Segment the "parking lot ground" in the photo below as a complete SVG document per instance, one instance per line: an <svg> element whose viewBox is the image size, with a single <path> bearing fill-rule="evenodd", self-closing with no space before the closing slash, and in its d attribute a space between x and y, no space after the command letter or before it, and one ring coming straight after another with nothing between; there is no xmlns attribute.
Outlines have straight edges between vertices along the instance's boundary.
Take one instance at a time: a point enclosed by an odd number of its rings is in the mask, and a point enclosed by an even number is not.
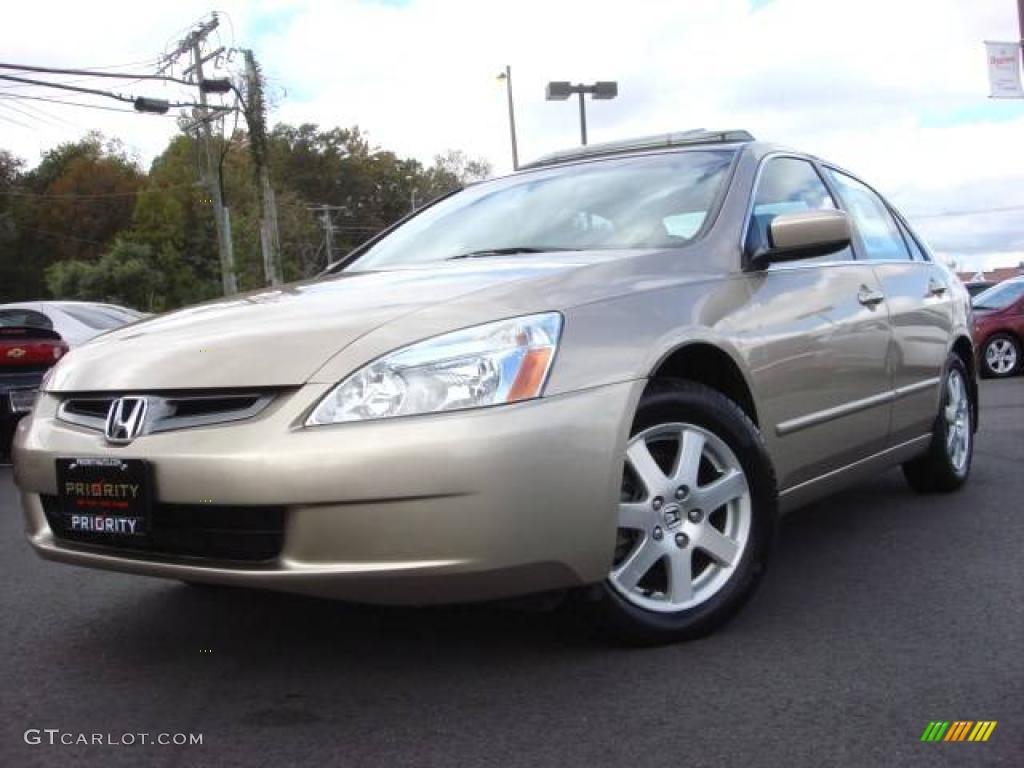
<svg viewBox="0 0 1024 768"><path fill-rule="evenodd" d="M626 650L605 645L570 613L526 612L506 605L418 609L383 609L235 590L197 589L171 582L86 570L40 561L26 545L9 469L0 469L0 765L193 766L606 766L1021 766L1024 756L1024 378L982 384L983 412L973 474L967 489L949 496L914 496L895 470L784 519L772 569L752 603L721 632L700 641L656 649ZM202 733L202 746L54 746L25 744L23 733L29 728L56 728L68 733ZM988 743L921 743L921 734L932 720L997 720Z"/></svg>

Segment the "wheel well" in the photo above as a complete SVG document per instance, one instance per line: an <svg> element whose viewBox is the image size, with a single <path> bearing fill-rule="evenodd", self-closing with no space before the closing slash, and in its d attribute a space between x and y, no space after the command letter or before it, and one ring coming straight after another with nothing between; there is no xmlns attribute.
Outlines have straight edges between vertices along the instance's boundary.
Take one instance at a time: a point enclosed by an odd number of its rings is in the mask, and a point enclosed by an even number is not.
<svg viewBox="0 0 1024 768"><path fill-rule="evenodd" d="M965 336L959 336L954 343L952 350L962 361L968 372L968 389L971 400L973 415L972 422L976 431L978 424L979 400L977 386L977 362L971 341Z"/></svg>
<svg viewBox="0 0 1024 768"><path fill-rule="evenodd" d="M662 361L652 375L652 378L663 378L684 379L701 383L722 393L738 405L747 415L755 425L759 424L753 397L740 369L729 355L717 347L703 343L694 343L678 348Z"/></svg>

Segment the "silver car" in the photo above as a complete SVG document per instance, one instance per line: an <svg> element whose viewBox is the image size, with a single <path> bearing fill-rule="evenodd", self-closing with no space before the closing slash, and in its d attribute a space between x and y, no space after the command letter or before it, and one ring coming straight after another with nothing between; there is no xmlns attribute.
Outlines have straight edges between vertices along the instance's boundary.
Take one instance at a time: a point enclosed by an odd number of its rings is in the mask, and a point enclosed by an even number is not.
<svg viewBox="0 0 1024 768"><path fill-rule="evenodd" d="M732 615L753 592L767 565L777 514L898 463L916 491L953 491L968 478L977 421L977 394L969 299L958 279L934 260L903 218L871 188L841 168L808 155L755 141L744 131L682 133L555 154L512 175L474 185L419 210L312 281L197 305L113 332L71 352L50 374L33 413L19 428L14 454L30 544L46 559L131 573L385 603L460 602L564 589L626 639L657 642L704 634Z"/></svg>

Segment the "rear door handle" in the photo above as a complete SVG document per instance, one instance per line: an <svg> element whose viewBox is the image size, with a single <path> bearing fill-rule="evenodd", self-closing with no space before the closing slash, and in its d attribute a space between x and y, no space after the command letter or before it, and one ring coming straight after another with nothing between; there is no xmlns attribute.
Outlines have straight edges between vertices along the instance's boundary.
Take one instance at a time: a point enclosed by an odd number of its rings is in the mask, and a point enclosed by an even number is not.
<svg viewBox="0 0 1024 768"><path fill-rule="evenodd" d="M861 286L857 296L859 303L865 306L873 307L885 300L885 296L882 292L870 289L866 286Z"/></svg>
<svg viewBox="0 0 1024 768"><path fill-rule="evenodd" d="M933 278L931 278L928 283L928 291L925 297L934 296L940 296L946 293L947 289L945 284Z"/></svg>

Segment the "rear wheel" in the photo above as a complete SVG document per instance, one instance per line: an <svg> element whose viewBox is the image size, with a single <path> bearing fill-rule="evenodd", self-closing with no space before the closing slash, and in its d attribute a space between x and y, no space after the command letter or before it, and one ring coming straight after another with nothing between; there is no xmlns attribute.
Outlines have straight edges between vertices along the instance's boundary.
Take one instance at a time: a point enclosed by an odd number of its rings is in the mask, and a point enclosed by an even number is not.
<svg viewBox="0 0 1024 768"><path fill-rule="evenodd" d="M683 381L653 383L640 402L626 451L618 516L617 544L610 573L602 587L599 603L606 623L625 640L648 643L686 639L709 632L732 616L754 592L764 570L774 529L776 492L773 470L757 428L736 404L707 386Z"/></svg>
<svg viewBox="0 0 1024 768"><path fill-rule="evenodd" d="M932 438L927 453L902 465L904 475L911 487L918 492L948 492L960 488L968 477L973 455L973 412L966 368L961 359L954 355L949 359L943 383L940 407L933 428Z"/></svg>
<svg viewBox="0 0 1024 768"><path fill-rule="evenodd" d="M985 342L982 353L982 362L984 373L990 377L1000 378L1012 376L1020 369L1022 360L1021 343L1013 336L1006 333L996 333Z"/></svg>

